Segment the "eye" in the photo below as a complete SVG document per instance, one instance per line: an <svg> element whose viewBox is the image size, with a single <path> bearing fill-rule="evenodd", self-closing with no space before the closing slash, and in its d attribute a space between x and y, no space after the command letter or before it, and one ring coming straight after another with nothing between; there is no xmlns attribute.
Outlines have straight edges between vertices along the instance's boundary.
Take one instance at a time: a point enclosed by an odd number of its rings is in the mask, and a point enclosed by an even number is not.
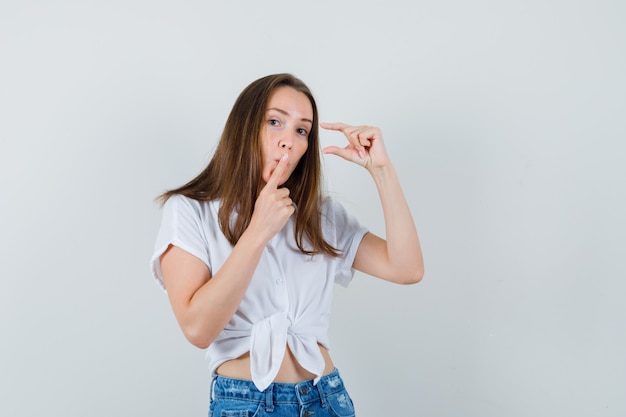
<svg viewBox="0 0 626 417"><path fill-rule="evenodd" d="M301 136L306 136L308 135L308 131L306 129L300 128L298 129L297 130L298 134L303 135Z"/></svg>
<svg viewBox="0 0 626 417"><path fill-rule="evenodd" d="M280 122L276 119L269 119L268 122L269 125L274 126L279 126L280 124Z"/></svg>

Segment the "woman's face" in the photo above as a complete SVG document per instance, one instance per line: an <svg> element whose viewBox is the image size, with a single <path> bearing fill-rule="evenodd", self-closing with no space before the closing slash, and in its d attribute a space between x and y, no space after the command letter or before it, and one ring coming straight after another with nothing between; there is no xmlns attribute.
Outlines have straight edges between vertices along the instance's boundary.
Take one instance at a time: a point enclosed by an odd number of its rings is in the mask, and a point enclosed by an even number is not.
<svg viewBox="0 0 626 417"><path fill-rule="evenodd" d="M279 179L279 184L284 184L287 180L308 148L308 136L312 127L313 113L311 103L306 95L288 86L283 86L275 89L269 97L263 125L261 129L261 140L263 164L262 173L263 180L267 183L283 154L288 154L288 164L282 178Z"/></svg>

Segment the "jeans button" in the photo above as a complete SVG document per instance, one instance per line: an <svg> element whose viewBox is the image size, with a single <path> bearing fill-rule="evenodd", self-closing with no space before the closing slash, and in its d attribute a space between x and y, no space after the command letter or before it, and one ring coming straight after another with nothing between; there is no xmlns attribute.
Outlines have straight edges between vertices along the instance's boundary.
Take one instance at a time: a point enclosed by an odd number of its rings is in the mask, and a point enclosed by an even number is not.
<svg viewBox="0 0 626 417"><path fill-rule="evenodd" d="M301 388L301 394L305 395L309 393L310 391L310 390L307 386ZM308 415L310 414L305 414L309 412L308 411L304 414Z"/></svg>

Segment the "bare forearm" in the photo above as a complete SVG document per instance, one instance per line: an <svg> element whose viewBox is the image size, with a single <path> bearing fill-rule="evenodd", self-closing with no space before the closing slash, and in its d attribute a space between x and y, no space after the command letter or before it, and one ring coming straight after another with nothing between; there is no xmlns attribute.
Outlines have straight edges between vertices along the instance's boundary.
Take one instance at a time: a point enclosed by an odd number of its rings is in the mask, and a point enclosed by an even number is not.
<svg viewBox="0 0 626 417"><path fill-rule="evenodd" d="M237 310L254 274L266 242L251 233L244 233L225 262L219 270L193 294L179 320L185 335L192 344L202 348L206 347L215 339L228 323Z"/></svg>
<svg viewBox="0 0 626 417"><path fill-rule="evenodd" d="M423 259L417 231L407 202L396 172L391 163L383 167L370 170L379 194L385 219L386 241L386 250L390 268L396 276L407 282L417 282L423 277Z"/></svg>

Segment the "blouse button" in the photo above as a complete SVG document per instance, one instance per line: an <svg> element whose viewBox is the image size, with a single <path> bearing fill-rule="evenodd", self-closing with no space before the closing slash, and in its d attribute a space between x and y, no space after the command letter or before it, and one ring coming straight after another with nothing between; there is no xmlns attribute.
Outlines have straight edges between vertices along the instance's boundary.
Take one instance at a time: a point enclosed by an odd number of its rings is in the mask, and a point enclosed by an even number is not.
<svg viewBox="0 0 626 417"><path fill-rule="evenodd" d="M277 285L281 285L283 281L281 278L277 278L279 279L276 279L276 283Z"/></svg>

